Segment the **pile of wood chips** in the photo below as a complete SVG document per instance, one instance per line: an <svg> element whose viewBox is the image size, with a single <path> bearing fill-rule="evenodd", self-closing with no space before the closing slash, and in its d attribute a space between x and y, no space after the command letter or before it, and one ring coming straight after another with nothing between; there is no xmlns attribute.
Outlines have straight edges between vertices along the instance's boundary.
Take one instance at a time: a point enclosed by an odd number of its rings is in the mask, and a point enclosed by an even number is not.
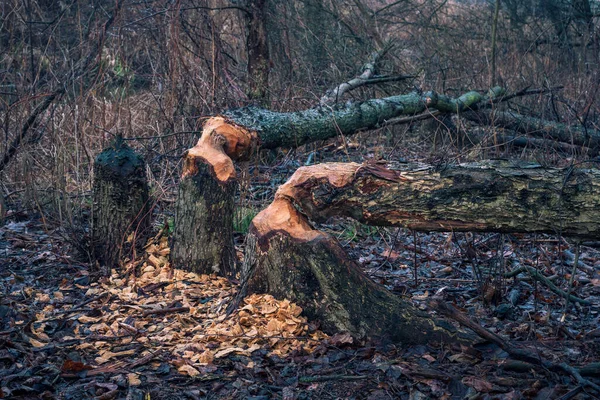
<svg viewBox="0 0 600 400"><path fill-rule="evenodd" d="M249 355L260 349L282 356L294 351L312 352L327 335L320 331L309 332L307 321L300 307L286 300L276 300L271 295L255 294L247 297L238 311L227 318L226 309L236 290L228 280L216 276L200 275L172 268L168 260L169 249L167 238L154 239L147 245L143 256L126 264L122 273L114 271L104 283L92 283L87 290L88 301L84 306L61 309L58 305L63 290L86 289L65 278L59 291L38 300L49 303L37 317L37 322L32 330L31 344L36 347L46 347L50 340L44 332L45 323L55 319L57 314L69 313L74 327L72 335L62 337L62 341L81 341L75 348L85 355L89 363L86 367L107 371L128 366L122 360L133 361L134 365L149 362L158 352L183 374L195 376L231 354Z"/></svg>

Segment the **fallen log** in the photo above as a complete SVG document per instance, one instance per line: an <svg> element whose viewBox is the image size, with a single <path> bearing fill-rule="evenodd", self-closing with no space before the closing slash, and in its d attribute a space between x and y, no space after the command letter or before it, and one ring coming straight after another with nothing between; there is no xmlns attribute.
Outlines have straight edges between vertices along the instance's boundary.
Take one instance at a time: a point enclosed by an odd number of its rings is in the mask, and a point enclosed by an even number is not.
<svg viewBox="0 0 600 400"><path fill-rule="evenodd" d="M242 129L246 134L255 137L255 145L269 149L281 147L297 147L310 142L327 139L341 135L349 135L362 131L380 127L388 120L403 115L414 115L428 110L452 113L463 112L475 106L489 105L502 96L505 92L501 87L495 87L485 96L473 90L455 98L433 92L419 93L415 92L407 94L367 100L362 102L328 107L318 107L297 112L286 113L276 112L252 106L228 111L221 116L227 123Z"/></svg>
<svg viewBox="0 0 600 400"><path fill-rule="evenodd" d="M486 109L482 109L477 111L470 111L463 114L463 117L480 124L492 125L535 137L555 140L559 142L579 146L584 146L589 148L590 155L597 155L600 151L600 131L593 129L588 129L578 126L572 126L565 124L536 118L522 115L510 110L504 111Z"/></svg>
<svg viewBox="0 0 600 400"><path fill-rule="evenodd" d="M250 292L265 292L299 303L309 318L320 321L325 332L347 331L358 337L387 337L400 342L426 342L432 338L448 341L456 340L460 335L418 311L412 304L400 299L369 280L346 254L334 238L313 228L308 220L323 221L335 216L346 216L371 225L398 226L425 231L559 232L566 235L589 237L600 237L600 199L597 194L600 183L600 171L588 169L547 169L531 164L512 164L501 160L445 167L440 170L431 166L414 164L332 163L300 168L277 192L273 203L255 217L250 227L242 275L242 286L238 300Z"/></svg>
<svg viewBox="0 0 600 400"><path fill-rule="evenodd" d="M404 163L387 164L373 163L332 163L300 168L277 192L278 196L285 196L314 221L323 221L333 216L347 216L366 224L386 226L399 226L422 231L483 231L537 233L559 233L563 235L590 238L600 238L600 198L597 194L600 187L600 170L577 168L542 168L539 164L516 163L498 160L463 164L438 168L432 165Z"/></svg>

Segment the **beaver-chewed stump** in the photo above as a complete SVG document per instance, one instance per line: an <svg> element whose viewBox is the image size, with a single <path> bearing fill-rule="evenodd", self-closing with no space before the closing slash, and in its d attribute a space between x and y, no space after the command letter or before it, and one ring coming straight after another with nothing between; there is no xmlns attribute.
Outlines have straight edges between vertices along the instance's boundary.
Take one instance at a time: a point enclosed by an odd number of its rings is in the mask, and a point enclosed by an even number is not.
<svg viewBox="0 0 600 400"><path fill-rule="evenodd" d="M176 209L175 227L171 244L171 259L176 267L200 273L209 274L214 273L231 277L236 274L236 262L233 238L234 195L237 188L236 174L232 158L237 159L241 157L239 150L248 148L251 139L243 130L225 122L223 118L212 118L204 126L202 136L195 147L188 150L184 156L184 163Z"/></svg>
<svg viewBox="0 0 600 400"><path fill-rule="evenodd" d="M248 237L244 271L252 271L247 282L247 293L269 293L280 298L286 298L302 306L306 317L320 322L322 330L328 333L349 332L357 338L388 339L404 343L467 342L469 337L443 320L437 320L369 279L355 262L350 259L335 239L329 235L312 228L304 216L300 214L288 200L279 198L255 218Z"/></svg>
<svg viewBox="0 0 600 400"><path fill-rule="evenodd" d="M150 208L148 187L145 163L141 156L124 143L121 138L117 138L112 144L96 157L94 165L93 200L92 245L94 256L101 263L110 268L116 266L129 250L131 246L142 241L149 225Z"/></svg>
<svg viewBox="0 0 600 400"><path fill-rule="evenodd" d="M300 168L277 192L273 203L255 217L250 227L242 276L242 287L238 299L251 292L266 292L298 303L310 318L321 321L324 332L347 331L358 337L386 337L405 343L462 340L463 336L447 324L438 322L409 303L369 280L332 237L313 228L308 219L319 222L334 216L350 217L367 224L385 226L399 226L425 231L561 232L570 236L596 238L600 236L600 199L597 195L600 185L600 171L587 169L548 169L532 164L511 164L500 160L438 168L418 164L332 163Z"/></svg>

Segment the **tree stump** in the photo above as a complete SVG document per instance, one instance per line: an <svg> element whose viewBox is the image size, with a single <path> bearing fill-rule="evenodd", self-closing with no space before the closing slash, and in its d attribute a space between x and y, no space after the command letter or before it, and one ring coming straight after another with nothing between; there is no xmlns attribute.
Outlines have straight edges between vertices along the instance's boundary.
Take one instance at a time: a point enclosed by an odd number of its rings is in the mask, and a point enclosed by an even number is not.
<svg viewBox="0 0 600 400"><path fill-rule="evenodd" d="M107 148L96 157L94 165L92 239L93 256L100 262L109 268L113 268L137 241L141 241L148 226L150 213L148 187L144 160L118 137L111 146ZM128 237L133 232L133 238L128 244Z"/></svg>
<svg viewBox="0 0 600 400"><path fill-rule="evenodd" d="M472 338L445 321L436 319L372 281L363 273L358 265L348 257L337 241L329 235L312 228L304 216L299 213L287 199L279 198L254 218L249 233L243 271L244 280L242 297L249 293L270 293L276 297L289 299L302 307L307 318L321 322L321 329L327 333L348 332L357 338L388 339L403 343L461 342L468 343Z"/></svg>
<svg viewBox="0 0 600 400"><path fill-rule="evenodd" d="M188 150L184 156L184 163L176 209L175 227L171 245L171 260L176 267L204 274L216 273L225 276L232 277L237 273L233 233L234 197L237 186L236 175L232 158L241 159L250 146L251 137L234 125L225 123L224 119L219 117L208 120L203 129L203 134L196 146Z"/></svg>

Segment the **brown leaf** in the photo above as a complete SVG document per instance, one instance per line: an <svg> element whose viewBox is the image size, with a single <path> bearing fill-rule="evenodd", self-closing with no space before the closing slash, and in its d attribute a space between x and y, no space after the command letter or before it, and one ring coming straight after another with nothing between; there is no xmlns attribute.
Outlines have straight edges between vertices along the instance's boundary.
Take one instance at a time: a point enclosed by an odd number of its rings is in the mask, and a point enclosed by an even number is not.
<svg viewBox="0 0 600 400"><path fill-rule="evenodd" d="M61 372L66 373L78 373L85 370L90 370L94 367L89 366L77 361L70 360L66 360L63 364L61 368Z"/></svg>
<svg viewBox="0 0 600 400"><path fill-rule="evenodd" d="M197 376L201 373L196 369L193 367L189 365L184 365L180 367L179 367L178 371L182 374L187 375L192 377Z"/></svg>

